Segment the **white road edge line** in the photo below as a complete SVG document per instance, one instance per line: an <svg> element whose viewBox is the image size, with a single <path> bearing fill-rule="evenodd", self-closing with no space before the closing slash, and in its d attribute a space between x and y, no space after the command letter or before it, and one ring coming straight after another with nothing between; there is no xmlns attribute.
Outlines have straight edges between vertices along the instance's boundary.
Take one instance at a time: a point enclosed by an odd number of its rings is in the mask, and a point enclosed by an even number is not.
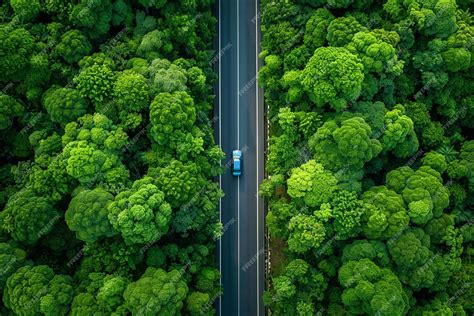
<svg viewBox="0 0 474 316"><path fill-rule="evenodd" d="M237 145L240 150L240 93L239 95L240 87L240 70L239 66L240 60L240 56L239 51L240 47L239 40L240 42L239 33L239 22L240 14L239 16L240 6L240 2L241 1L237 0ZM238 189L237 193L238 197L237 202L237 217L238 217L237 221L238 243L238 267L237 265L238 273L238 315L240 316L240 177L237 178Z"/></svg>
<svg viewBox="0 0 474 316"><path fill-rule="evenodd" d="M255 24L255 33L256 37L255 41L256 47L255 46L256 56L256 66L255 70L256 78L255 88L256 92L256 165L256 190L257 194L256 197L257 201L256 217L257 233L256 238L257 246L256 248L258 253L259 249L259 200L258 193L259 171L259 115L258 82L258 19L256 19ZM257 314L258 316L260 311L259 304L260 303L259 296L260 291L259 286L259 270L260 266L259 261L259 255L257 255L257 276L256 280L257 284ZM258 14L258 1L260 0L255 0L255 16L259 15Z"/></svg>
<svg viewBox="0 0 474 316"><path fill-rule="evenodd" d="M221 98L222 94L221 87L221 57L218 62L219 74L219 81L218 88L219 98L218 102L219 114L219 144L222 150L221 124L222 119L221 104ZM221 0L219 0L218 5L218 14L219 18L218 25L218 43L219 53L221 50ZM222 236L219 236L219 260L220 282L221 287L222 285ZM222 196L219 201L219 215L220 221L222 224ZM222 191L222 174L219 174L219 186ZM219 302L219 316L221 315L222 300L220 297ZM222 161L220 161L220 167L222 167Z"/></svg>

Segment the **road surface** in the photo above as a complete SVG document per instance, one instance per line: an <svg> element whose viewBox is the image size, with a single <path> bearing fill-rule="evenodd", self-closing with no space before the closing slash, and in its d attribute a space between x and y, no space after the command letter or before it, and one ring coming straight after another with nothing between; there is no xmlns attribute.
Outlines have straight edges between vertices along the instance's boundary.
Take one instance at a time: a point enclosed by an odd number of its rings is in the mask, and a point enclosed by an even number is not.
<svg viewBox="0 0 474 316"><path fill-rule="evenodd" d="M264 306L261 298L264 288L264 201L257 195L258 187L264 176L264 116L262 91L258 89L257 79L260 32L259 27L258 0L219 0L216 6L216 14L219 20L218 29L219 34L216 46L215 68L219 73L216 110L219 119L216 125L216 140L226 154L226 160L222 162L226 167L225 172L218 178L225 195L220 202L220 214L223 225L223 235L218 242L218 257L221 274L221 283L225 292L216 303L217 315L231 316L236 315L264 315ZM233 177L228 163L233 149L243 150L242 177Z"/></svg>

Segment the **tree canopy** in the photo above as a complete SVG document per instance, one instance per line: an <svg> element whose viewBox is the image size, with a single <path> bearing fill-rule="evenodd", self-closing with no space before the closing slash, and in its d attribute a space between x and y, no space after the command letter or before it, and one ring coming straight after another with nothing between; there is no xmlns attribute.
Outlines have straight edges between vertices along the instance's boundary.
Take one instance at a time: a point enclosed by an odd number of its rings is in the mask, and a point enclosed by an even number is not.
<svg viewBox="0 0 474 316"><path fill-rule="evenodd" d="M0 288L2 295L0 315L192 315L209 314L213 303L222 291L215 259L215 240L222 228L217 207L223 192L213 179L225 169L220 165L225 153L215 144L212 126L215 74L211 65L216 19L213 15L213 1L43 0L9 0L0 2L0 126L1 136L0 197Z"/></svg>
<svg viewBox="0 0 474 316"><path fill-rule="evenodd" d="M471 1L453 0L416 1L298 0L263 0L261 4L262 50L260 54L263 64L259 71L259 84L264 90L269 129L266 169L268 176L260 186L260 194L267 199L266 226L268 230L270 262L269 286L264 293L264 302L274 315L471 315L474 311L471 302L474 290L467 275L472 269L473 240L472 236L473 208L473 77L474 30ZM310 281L303 282L300 277L290 272L296 268L303 275L314 274Z"/></svg>

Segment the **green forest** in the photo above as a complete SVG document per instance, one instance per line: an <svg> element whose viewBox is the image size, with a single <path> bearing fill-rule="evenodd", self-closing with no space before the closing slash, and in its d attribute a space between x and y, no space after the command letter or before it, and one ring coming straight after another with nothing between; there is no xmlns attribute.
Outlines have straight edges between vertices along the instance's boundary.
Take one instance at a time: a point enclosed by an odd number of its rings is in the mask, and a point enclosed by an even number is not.
<svg viewBox="0 0 474 316"><path fill-rule="evenodd" d="M260 187L261 195L267 198L269 211L265 218L270 237L271 274L264 301L274 315L474 315L474 254L473 241L474 143L472 139L474 123L474 29L471 0L262 0L259 18L262 24L261 57L265 64L258 74L269 111L270 136L266 169L269 176Z"/></svg>
<svg viewBox="0 0 474 316"><path fill-rule="evenodd" d="M215 178L226 170L224 153L214 140L216 65L221 57L213 45L216 35L215 0L5 0L0 3L0 274L0 315L50 316L215 315L214 304L223 292L216 260L216 243L225 231L217 207L224 194ZM269 237L270 272L263 300L271 315L324 315L425 316L474 315L474 73L474 0L261 0L259 13L251 23L261 23L261 66L257 80L263 89L270 133L265 167L268 176L260 186L260 194L267 202L266 225Z"/></svg>
<svg viewBox="0 0 474 316"><path fill-rule="evenodd" d="M7 0L0 2L0 107L1 158L0 177L0 289L2 296L0 315L212 315L214 302L221 293L215 259L215 242L222 233L217 204L223 193L212 179L223 171L219 164L225 155L213 140L214 81L212 44L216 33L216 19L212 13L212 0Z"/></svg>

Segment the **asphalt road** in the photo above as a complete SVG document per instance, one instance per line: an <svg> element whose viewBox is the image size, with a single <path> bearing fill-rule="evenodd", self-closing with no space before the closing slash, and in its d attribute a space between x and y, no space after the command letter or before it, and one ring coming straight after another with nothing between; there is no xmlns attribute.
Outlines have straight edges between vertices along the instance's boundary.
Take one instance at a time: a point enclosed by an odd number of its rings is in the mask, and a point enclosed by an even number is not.
<svg viewBox="0 0 474 316"><path fill-rule="evenodd" d="M264 176L264 115L262 91L258 87L257 81L259 42L259 11L258 0L219 0L216 6L216 14L219 20L219 36L216 42L216 52L215 67L219 74L217 91L216 113L219 119L216 125L216 140L226 154L226 160L221 163L227 167L224 174L220 176L219 181L225 195L220 202L220 214L223 225L223 235L218 242L218 257L221 274L221 282L225 293L215 302L218 315L230 316L235 315L264 315L264 306L261 298L264 288L264 200L257 196L258 188ZM244 173L239 177L232 177L229 162L233 149L241 149L243 153L242 169Z"/></svg>

